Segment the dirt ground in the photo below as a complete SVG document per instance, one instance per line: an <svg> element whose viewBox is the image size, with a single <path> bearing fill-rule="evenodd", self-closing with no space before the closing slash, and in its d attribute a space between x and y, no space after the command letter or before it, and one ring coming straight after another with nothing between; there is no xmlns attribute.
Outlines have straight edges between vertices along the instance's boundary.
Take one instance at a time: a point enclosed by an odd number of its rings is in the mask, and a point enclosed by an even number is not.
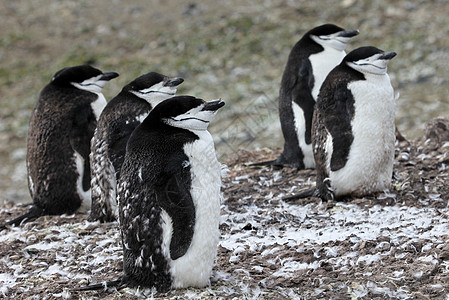
<svg viewBox="0 0 449 300"><path fill-rule="evenodd" d="M411 142L404 141L397 144L393 184L390 191L355 199L350 198L335 202L323 203L320 199L310 198L289 202L281 199L315 183L315 174L313 170L298 171L294 169L248 168L246 164L276 157L280 150L240 151L227 162L229 171L223 182L224 199L221 216L221 240L210 286L203 289L181 289L162 294L149 290L124 289L120 291L76 292L71 289L84 285L119 278L121 270L121 248L117 223L100 224L87 222L85 214L57 217L43 217L20 228L11 228L0 233L0 295L16 299L97 299L134 299L145 297L181 299L372 299L447 299L449 295L449 249L448 238L449 220L448 211L449 119L434 120L428 127L425 138ZM0 220L9 219L24 212L26 208L10 204L0 209Z"/></svg>

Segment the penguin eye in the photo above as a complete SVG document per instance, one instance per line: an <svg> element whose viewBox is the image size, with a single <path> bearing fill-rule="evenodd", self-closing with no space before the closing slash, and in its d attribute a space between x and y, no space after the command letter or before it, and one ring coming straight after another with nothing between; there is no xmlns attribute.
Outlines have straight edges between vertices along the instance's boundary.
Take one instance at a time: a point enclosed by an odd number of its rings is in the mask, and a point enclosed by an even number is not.
<svg viewBox="0 0 449 300"><path fill-rule="evenodd" d="M363 73L368 73L380 75L384 74L388 71L387 70L388 61L386 60L378 59L383 55L381 54L375 54L371 56L366 58L351 62L348 63L349 66Z"/></svg>
<svg viewBox="0 0 449 300"><path fill-rule="evenodd" d="M147 94L158 93L171 95L175 95L177 88L175 87L169 87L164 85L164 82L160 82L156 84L155 84L148 88L142 89L138 91L137 92L141 94Z"/></svg>

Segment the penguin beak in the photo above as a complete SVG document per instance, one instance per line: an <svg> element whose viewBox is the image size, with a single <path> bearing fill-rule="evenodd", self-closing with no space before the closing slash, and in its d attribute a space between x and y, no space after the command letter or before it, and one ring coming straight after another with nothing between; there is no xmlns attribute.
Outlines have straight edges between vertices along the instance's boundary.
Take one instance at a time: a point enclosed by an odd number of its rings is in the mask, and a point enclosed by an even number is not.
<svg viewBox="0 0 449 300"><path fill-rule="evenodd" d="M119 74L115 72L107 72L103 73L100 79L100 80L104 81L108 81L115 78L119 76Z"/></svg>
<svg viewBox="0 0 449 300"><path fill-rule="evenodd" d="M385 53L378 58L380 60L390 60L396 56L398 54L395 52L387 52Z"/></svg>
<svg viewBox="0 0 449 300"><path fill-rule="evenodd" d="M353 37L359 34L359 31L357 30L344 30L346 31L342 31L337 35L340 37L352 38Z"/></svg>
<svg viewBox="0 0 449 300"><path fill-rule="evenodd" d="M219 99L220 100L211 101L206 103L204 107L203 106L202 111L217 111L217 110L225 105L225 102L223 100Z"/></svg>
<svg viewBox="0 0 449 300"><path fill-rule="evenodd" d="M182 82L183 84L184 79L180 77L174 77L176 78L171 78L163 84L165 85L163 86L174 87L175 87L181 84Z"/></svg>

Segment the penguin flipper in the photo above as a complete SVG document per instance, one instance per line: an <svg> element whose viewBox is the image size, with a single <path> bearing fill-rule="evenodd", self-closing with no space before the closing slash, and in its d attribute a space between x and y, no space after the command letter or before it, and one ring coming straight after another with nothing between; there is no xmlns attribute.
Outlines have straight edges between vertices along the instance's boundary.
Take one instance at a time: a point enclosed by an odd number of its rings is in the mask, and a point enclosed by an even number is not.
<svg viewBox="0 0 449 300"><path fill-rule="evenodd" d="M40 208L34 205L29 209L29 211L21 216L18 217L5 223L5 224L0 226L0 230L2 230L6 228L6 226L19 226L20 224L28 222L38 218L39 217L43 215L44 215L44 211Z"/></svg>
<svg viewBox="0 0 449 300"><path fill-rule="evenodd" d="M298 104L304 112L305 129L305 136L304 136L306 144L311 145L311 136L312 118L315 105L315 100L312 94L312 90L315 84L314 79L312 67L310 62L307 58L301 65L298 72L298 81L292 91L292 100Z"/></svg>
<svg viewBox="0 0 449 300"><path fill-rule="evenodd" d="M352 145L353 137L351 126L351 121L354 115L354 100L350 90L348 90L346 86L341 86L336 88L330 100L332 103L326 107L325 113L320 115L324 119L324 123L326 128L332 136L333 150L330 163L330 169L333 171L337 171L344 167L348 158L351 145ZM332 113L328 112L332 109Z"/></svg>
<svg viewBox="0 0 449 300"><path fill-rule="evenodd" d="M311 133L312 117L315 101L311 92L314 84L314 80L311 63L306 57L301 57L296 60L294 64L289 62L286 67L282 80L279 95L279 114L282 132L284 139L284 148L282 153L277 162L285 166L301 169L305 169L304 161L305 157L304 149L299 146L304 144L311 145ZM299 122L298 118L302 119Z"/></svg>
<svg viewBox="0 0 449 300"><path fill-rule="evenodd" d="M166 174L170 174L163 189L161 206L165 209L172 219L173 223L173 233L170 245L170 257L174 260L184 255L187 251L193 237L193 229L195 221L195 208L191 194L190 187L191 180L190 167L183 163L169 163L166 169ZM179 158L171 160L171 162L182 159L183 162L188 161L186 156L185 158L177 157ZM182 168L176 167L182 165Z"/></svg>
<svg viewBox="0 0 449 300"><path fill-rule="evenodd" d="M317 174L316 181L316 186L314 196L321 198L323 201L327 201L333 199L334 195L331 187L331 183L327 176L329 176L327 167L327 163L329 154L326 147L330 133L328 129L325 125L326 121L323 114L321 109L316 109L313 116L312 139L312 143L314 156L316 163L316 170Z"/></svg>
<svg viewBox="0 0 449 300"><path fill-rule="evenodd" d="M90 169L89 156L90 152L91 140L94 134L97 122L95 116L90 107L82 107L75 112L75 117L72 124L72 129L70 133L70 144L73 150L77 152L84 160L84 169L82 181L82 185L85 192L90 189Z"/></svg>
<svg viewBox="0 0 449 300"><path fill-rule="evenodd" d="M127 143L131 135L140 123L134 119L127 119L126 122L116 122L109 125L107 136L107 145L108 156L115 170L116 179L120 177L121 169L126 153L126 149Z"/></svg>

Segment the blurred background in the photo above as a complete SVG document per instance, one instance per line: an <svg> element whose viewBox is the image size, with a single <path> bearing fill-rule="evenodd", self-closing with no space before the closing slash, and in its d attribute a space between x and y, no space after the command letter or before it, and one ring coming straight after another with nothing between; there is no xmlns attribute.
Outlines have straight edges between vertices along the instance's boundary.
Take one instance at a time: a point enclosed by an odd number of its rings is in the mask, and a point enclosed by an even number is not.
<svg viewBox="0 0 449 300"><path fill-rule="evenodd" d="M147 0L135 1L104 0L88 1L20 0L22 1L0 1L0 202L30 202L26 179L26 139L30 115L40 92L56 71L67 66L89 63L104 71L117 71L121 76L106 85L102 92L108 100L115 96L125 84L144 73L155 71L171 76L182 76L185 80L178 91L208 100L221 98L227 102L209 128L215 139L218 155L223 162L240 148L251 150L266 147L282 147L283 143L277 108L279 85L289 51L307 30L324 23L333 23L347 29L359 29L360 33L348 47L347 52L360 46L371 45L387 51L395 51L399 55L389 64L389 73L396 92L400 94L397 104L397 127L409 139L420 137L427 122L434 117L449 115L448 82L449 58L449 2L445 0L415 1L396 1L382 0L366 1L344 0L300 1L252 1L248 0L202 1Z"/></svg>

